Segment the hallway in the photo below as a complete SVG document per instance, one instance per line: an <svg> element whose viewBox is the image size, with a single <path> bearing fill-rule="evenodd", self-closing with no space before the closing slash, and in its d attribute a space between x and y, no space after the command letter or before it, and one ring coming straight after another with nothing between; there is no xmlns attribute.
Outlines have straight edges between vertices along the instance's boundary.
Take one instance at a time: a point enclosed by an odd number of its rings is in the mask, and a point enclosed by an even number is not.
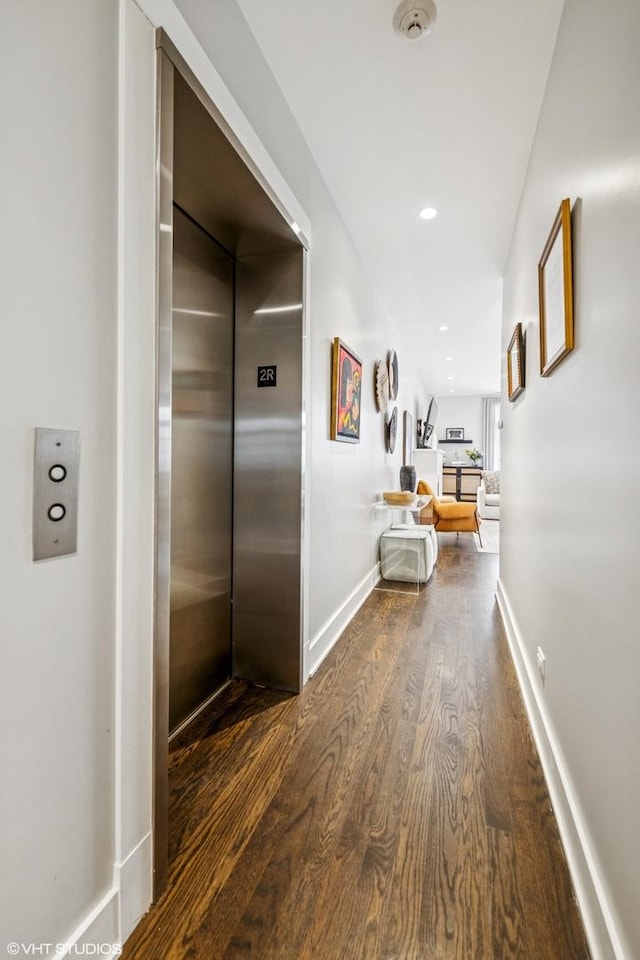
<svg viewBox="0 0 640 960"><path fill-rule="evenodd" d="M532 742L494 601L498 557L476 553L471 537L440 536L440 560L432 580L419 597L375 590L316 675L296 697L234 683L201 727L173 750L171 760L172 832L169 887L124 946L124 960L183 958L278 960L392 960L584 960L589 956L542 774Z"/></svg>

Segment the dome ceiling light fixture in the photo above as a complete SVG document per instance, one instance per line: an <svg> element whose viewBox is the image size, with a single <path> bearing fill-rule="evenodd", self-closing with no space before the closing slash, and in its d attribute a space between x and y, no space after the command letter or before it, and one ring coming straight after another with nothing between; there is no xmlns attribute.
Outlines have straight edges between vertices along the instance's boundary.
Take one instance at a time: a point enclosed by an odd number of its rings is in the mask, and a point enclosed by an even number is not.
<svg viewBox="0 0 640 960"><path fill-rule="evenodd" d="M434 25L437 18L437 9L433 0L404 0L396 9L393 20L394 29L400 35L410 40L419 39L429 33Z"/></svg>

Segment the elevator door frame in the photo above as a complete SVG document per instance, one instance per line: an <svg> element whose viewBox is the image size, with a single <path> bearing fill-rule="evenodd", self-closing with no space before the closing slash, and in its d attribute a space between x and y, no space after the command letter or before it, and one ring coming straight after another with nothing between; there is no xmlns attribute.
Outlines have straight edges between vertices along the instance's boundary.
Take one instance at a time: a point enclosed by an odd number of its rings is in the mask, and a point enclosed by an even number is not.
<svg viewBox="0 0 640 960"><path fill-rule="evenodd" d="M198 98L286 223L291 224L293 219L282 202L266 180L162 29L157 31L157 124L156 157L157 207L157 346L156 521L155 621L154 660L153 891L153 899L157 900L166 884L168 871L168 840L169 836L168 795L169 728L168 717L169 685L169 622L171 486L171 387L173 272L173 241L174 71L178 72ZM306 334L306 297L308 282L308 245L303 234L297 234L302 251L302 350L301 428L300 595L300 686L303 679L303 657L307 602L303 573L308 547L304 534L305 516L304 500L306 448L305 421L308 338Z"/></svg>

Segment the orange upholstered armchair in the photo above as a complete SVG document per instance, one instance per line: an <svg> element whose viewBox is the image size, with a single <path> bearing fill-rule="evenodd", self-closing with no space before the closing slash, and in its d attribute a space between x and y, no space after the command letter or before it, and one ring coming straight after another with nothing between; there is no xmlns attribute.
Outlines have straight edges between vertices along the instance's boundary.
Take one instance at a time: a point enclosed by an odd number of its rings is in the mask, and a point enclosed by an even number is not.
<svg viewBox="0 0 640 960"><path fill-rule="evenodd" d="M477 511L477 504L473 502L459 502L449 498L443 499L437 498L433 491L427 483L420 480L417 487L417 494L422 495L430 495L432 500L429 506L433 508L433 520L435 529L441 532L468 532L477 533L482 544L480 533L480 522Z"/></svg>

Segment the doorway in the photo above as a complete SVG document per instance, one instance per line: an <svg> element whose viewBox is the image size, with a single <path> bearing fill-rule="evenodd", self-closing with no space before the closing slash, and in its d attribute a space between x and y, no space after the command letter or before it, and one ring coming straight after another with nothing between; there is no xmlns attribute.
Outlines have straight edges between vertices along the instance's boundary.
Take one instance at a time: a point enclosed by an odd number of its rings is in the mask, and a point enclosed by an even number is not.
<svg viewBox="0 0 640 960"><path fill-rule="evenodd" d="M157 529L156 576L154 835L154 900L166 884L168 861L168 735L188 728L232 677L290 692L301 690L303 637L303 441L304 247L208 98L161 30L158 66L159 122Z"/></svg>

